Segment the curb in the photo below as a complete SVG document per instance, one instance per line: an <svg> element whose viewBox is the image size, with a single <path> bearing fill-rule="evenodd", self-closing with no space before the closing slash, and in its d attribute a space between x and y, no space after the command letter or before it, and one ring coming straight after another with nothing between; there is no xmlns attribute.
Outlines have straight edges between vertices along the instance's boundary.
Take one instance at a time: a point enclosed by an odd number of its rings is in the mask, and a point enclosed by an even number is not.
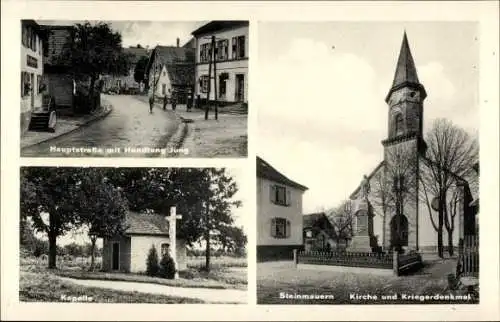
<svg viewBox="0 0 500 322"><path fill-rule="evenodd" d="M38 144L46 142L63 136L71 133L85 126L87 126L94 122L98 120L100 120L107 116L112 112L113 108L111 104L107 104L108 108L101 113L92 117L87 120L80 123L76 127L65 132L63 132L55 136L44 139L32 144L27 145L21 148L21 150L27 148L34 146Z"/></svg>

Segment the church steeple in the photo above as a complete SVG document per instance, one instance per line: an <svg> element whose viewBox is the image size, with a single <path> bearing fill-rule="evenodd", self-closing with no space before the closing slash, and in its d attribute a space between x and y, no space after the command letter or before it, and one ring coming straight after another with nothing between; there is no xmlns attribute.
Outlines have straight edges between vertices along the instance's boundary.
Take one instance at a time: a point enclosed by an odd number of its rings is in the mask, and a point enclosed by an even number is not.
<svg viewBox="0 0 500 322"><path fill-rule="evenodd" d="M392 93L397 90L403 87L410 87L418 89L422 92L422 99L425 99L426 95L425 89L420 83L418 78L416 69L415 65L410 49L407 36L406 31L404 33L395 73L392 85L386 98L387 103Z"/></svg>

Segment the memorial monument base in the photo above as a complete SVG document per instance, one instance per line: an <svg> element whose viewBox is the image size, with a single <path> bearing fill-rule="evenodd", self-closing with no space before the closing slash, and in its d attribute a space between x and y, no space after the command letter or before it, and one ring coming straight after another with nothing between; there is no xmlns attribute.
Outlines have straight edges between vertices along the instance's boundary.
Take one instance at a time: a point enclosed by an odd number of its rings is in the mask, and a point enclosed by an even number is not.
<svg viewBox="0 0 500 322"><path fill-rule="evenodd" d="M347 250L351 252L372 252L372 250L370 244L370 237L368 236L353 236L351 243L348 248Z"/></svg>

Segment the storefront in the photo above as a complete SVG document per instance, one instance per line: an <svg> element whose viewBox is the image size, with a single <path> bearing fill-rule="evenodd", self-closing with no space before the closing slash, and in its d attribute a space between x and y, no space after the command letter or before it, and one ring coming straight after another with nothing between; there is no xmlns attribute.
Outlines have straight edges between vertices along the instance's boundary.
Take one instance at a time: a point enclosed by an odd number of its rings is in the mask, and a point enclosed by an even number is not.
<svg viewBox="0 0 500 322"><path fill-rule="evenodd" d="M22 20L22 35L21 58L21 86L20 90L21 96L21 133L24 133L28 128L33 110L37 107L41 107L42 103L42 89L43 63L42 59L43 55L43 36L39 26L34 20Z"/></svg>

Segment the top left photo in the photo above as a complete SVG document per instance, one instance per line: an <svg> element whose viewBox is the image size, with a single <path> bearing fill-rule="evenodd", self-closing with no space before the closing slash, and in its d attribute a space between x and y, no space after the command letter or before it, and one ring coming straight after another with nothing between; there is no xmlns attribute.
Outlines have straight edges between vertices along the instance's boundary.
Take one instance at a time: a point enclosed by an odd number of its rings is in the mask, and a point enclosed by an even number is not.
<svg viewBox="0 0 500 322"><path fill-rule="evenodd" d="M21 157L67 157L242 158L247 156L248 142L248 87L249 21L91 21L57 20L20 20L21 33L20 144Z"/></svg>

